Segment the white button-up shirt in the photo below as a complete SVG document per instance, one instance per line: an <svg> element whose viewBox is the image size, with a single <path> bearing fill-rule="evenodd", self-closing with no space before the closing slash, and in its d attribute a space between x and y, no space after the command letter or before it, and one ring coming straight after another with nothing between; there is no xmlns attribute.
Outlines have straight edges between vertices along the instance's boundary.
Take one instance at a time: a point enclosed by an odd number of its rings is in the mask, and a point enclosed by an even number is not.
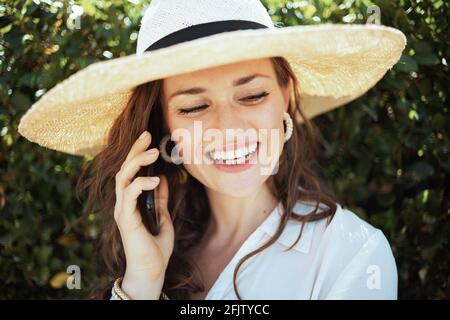
<svg viewBox="0 0 450 320"><path fill-rule="evenodd" d="M284 251L294 243L298 236L301 228L301 223L290 219L280 237L274 244L248 259L240 267L236 281L241 299L397 299L397 268L389 243L382 232L338 204L337 211L330 224L326 227L326 219L306 223L301 238L291 250ZM237 299L233 287L233 272L236 265L242 257L263 245L276 232L283 209L280 203L241 246L219 276L207 294L204 300L214 300L218 299L231 300ZM314 205L298 202L293 211L298 214L307 214L313 209Z"/></svg>

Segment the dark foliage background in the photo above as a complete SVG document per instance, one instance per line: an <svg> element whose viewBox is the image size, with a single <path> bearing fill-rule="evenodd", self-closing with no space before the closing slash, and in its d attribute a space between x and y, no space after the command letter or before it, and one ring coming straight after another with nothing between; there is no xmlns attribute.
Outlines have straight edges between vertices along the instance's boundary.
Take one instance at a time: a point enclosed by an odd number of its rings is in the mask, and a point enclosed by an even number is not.
<svg viewBox="0 0 450 320"><path fill-rule="evenodd" d="M449 188L450 184L448 91L449 85L448 60L450 56L449 3L443 0L423 1L303 1L265 0L265 4L274 20L282 25L315 24L326 22L343 23L365 23L373 13L369 8L375 3L380 9L382 24L398 28L407 35L408 45L399 63L367 94L346 106L314 119L321 130L321 140L324 152L317 165L318 170L344 204L363 218L383 230L392 245L399 271L399 299L448 299L450 295L448 284L450 254L448 249L450 236ZM75 184L85 158L71 156L42 148L20 136L17 131L19 119L40 96L63 79L93 62L134 54L139 23L143 8L150 2L113 0L97 1L54 1L8 0L0 2L0 298L60 299L84 298L100 271L94 249L98 233L98 216L93 212L76 224L83 206L75 198ZM81 290L69 290L66 286L68 265L79 265L82 272Z"/></svg>

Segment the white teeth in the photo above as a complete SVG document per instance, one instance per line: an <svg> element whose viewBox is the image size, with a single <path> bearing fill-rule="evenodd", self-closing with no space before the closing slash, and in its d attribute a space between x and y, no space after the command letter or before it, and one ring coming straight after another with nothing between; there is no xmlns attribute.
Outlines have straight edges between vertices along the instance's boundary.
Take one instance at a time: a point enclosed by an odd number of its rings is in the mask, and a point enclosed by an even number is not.
<svg viewBox="0 0 450 320"><path fill-rule="evenodd" d="M246 155L248 152L245 151L245 148L241 149L239 149L235 151L235 156L236 158L240 158Z"/></svg>
<svg viewBox="0 0 450 320"><path fill-rule="evenodd" d="M238 158L236 161L237 164L243 164L245 161L246 160L245 157L240 157L242 158Z"/></svg>
<svg viewBox="0 0 450 320"><path fill-rule="evenodd" d="M225 160L225 163L231 165L232 164L236 164L236 161L234 160Z"/></svg>
<svg viewBox="0 0 450 320"><path fill-rule="evenodd" d="M257 147L257 143L256 143L248 147L245 147L234 150L226 151L227 152L221 151L210 151L209 154L212 159L216 161L222 162L228 164L239 164L244 163L249 156L251 154L256 151Z"/></svg>

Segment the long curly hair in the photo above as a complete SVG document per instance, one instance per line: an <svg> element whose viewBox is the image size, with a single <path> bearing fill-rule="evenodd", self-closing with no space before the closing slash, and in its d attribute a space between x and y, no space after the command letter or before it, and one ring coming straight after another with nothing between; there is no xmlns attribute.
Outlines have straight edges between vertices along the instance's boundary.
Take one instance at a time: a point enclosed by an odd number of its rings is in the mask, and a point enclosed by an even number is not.
<svg viewBox="0 0 450 320"><path fill-rule="evenodd" d="M126 264L125 256L119 231L113 216L115 201L115 177L133 144L141 132L149 128L154 140L163 137L167 132L167 127L164 123L162 104L162 79L136 86L126 107L113 124L109 132L106 145L94 158L84 163L76 188L77 197L79 201L87 194L87 198L83 213L96 212L101 218L101 237L99 243L99 249L103 264L101 276L90 297L94 299L108 299L114 280L124 275ZM316 128L305 115L300 104L300 95L299 82L288 61L282 57L270 57L280 88L286 88L291 78L293 87L287 113L294 119L299 117L303 120L301 125L295 121L291 139L286 142L279 160L279 167L276 174L269 176L267 183L272 193L282 204L284 213L277 231L267 243L242 258L234 270L233 283L236 296L241 299L237 286L236 279L240 266L248 259L262 251L274 243L282 233L289 219L293 219L302 222L298 237L289 250L300 240L305 222L327 218L328 225L338 208L335 198L312 169L312 163L319 149L316 137ZM205 188L200 182L187 173L183 166L168 163L158 160L155 165L158 173L167 175L170 193L168 205L175 231L175 244L165 275L163 290L171 299L190 299L192 293L204 290L199 269L187 254L200 240L210 220L211 212ZM306 215L297 215L292 211L297 201L308 201L316 204L314 210ZM318 212L320 202L328 208Z"/></svg>

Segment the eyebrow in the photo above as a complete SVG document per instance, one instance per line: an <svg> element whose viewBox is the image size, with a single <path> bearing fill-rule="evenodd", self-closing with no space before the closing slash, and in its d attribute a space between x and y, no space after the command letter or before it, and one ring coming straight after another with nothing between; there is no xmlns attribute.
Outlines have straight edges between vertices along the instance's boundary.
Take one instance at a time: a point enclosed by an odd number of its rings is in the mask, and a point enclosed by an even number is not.
<svg viewBox="0 0 450 320"><path fill-rule="evenodd" d="M269 76L262 74L256 73L248 76L242 77L238 79L237 79L232 83L234 87L241 86L250 82L254 79L258 77L270 78ZM170 95L169 100L174 97L180 95L186 94L187 95L194 95L206 92L207 90L204 88L199 87L195 87L189 89L176 91L176 92Z"/></svg>

